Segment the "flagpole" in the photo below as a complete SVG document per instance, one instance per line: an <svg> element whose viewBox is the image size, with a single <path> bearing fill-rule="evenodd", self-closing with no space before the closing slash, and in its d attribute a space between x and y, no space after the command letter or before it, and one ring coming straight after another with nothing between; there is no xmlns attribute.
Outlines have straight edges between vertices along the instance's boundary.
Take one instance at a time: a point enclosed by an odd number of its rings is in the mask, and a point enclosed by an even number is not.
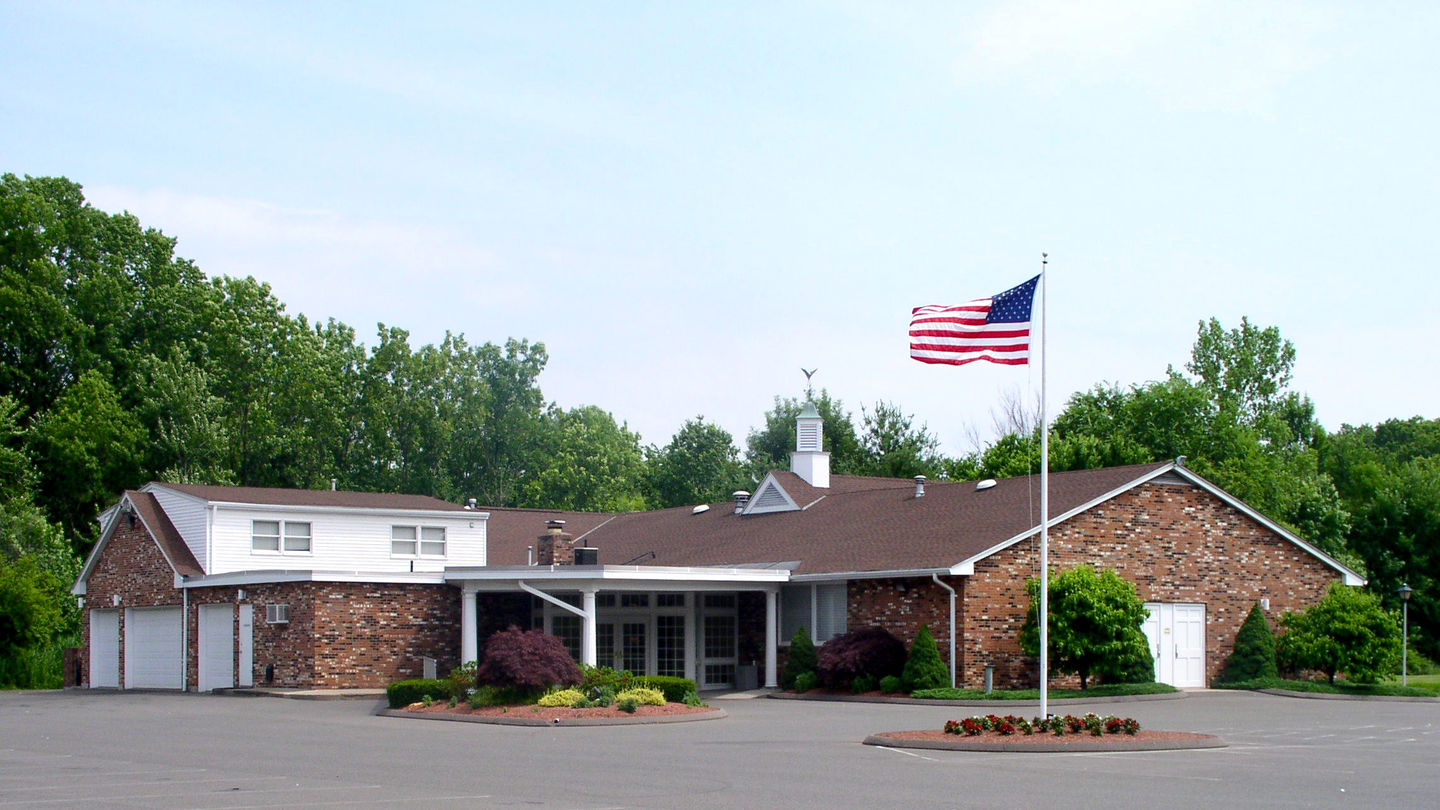
<svg viewBox="0 0 1440 810"><path fill-rule="evenodd" d="M1048 707L1048 421L1046 403L1046 369L1048 365L1046 311L1048 253L1042 253L1041 292L1041 459L1040 482L1041 534L1040 549L1040 650L1039 699L1040 717L1049 718Z"/></svg>

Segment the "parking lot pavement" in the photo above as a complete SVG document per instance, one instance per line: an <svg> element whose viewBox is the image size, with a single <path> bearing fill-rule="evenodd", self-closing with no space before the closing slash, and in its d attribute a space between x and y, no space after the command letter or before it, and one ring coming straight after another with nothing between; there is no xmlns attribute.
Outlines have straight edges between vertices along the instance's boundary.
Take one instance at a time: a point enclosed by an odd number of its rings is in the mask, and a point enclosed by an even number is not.
<svg viewBox="0 0 1440 810"><path fill-rule="evenodd" d="M1216 733L1232 744L1223 750L1105 754L1021 754L903 751L859 744L876 731L934 727L980 709L763 700L727 701L724 720L674 725L552 729L427 722L373 716L370 701L317 702L154 693L0 693L0 807L251 808L282 807L365 807L726 808L781 804L802 807L984 806L1153 807L1435 807L1434 763L1440 760L1440 704L1311 701L1246 693L1198 693L1181 700L1057 707L1058 711L1134 715L1145 727Z"/></svg>

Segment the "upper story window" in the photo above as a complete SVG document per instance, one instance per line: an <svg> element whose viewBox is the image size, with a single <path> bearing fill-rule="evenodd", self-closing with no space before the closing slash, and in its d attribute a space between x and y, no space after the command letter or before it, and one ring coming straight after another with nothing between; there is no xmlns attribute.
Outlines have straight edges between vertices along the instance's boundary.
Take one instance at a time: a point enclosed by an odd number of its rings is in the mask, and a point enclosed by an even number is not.
<svg viewBox="0 0 1440 810"><path fill-rule="evenodd" d="M419 526L398 526L392 526L391 553L396 556L444 557L446 553L446 531L444 527Z"/></svg>
<svg viewBox="0 0 1440 810"><path fill-rule="evenodd" d="M252 551L257 552L286 553L310 553L312 549L311 542L311 524L307 522L275 520L252 520Z"/></svg>

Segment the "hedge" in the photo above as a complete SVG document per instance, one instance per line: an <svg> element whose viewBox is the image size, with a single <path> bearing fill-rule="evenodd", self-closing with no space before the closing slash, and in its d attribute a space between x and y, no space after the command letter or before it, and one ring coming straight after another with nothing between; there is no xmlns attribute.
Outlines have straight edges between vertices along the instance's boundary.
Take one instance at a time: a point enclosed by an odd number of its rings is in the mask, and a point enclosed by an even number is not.
<svg viewBox="0 0 1440 810"><path fill-rule="evenodd" d="M437 679L412 679L393 682L387 686L386 691L390 708L401 708L420 701L427 695L434 700L445 700L451 696L451 687L448 681Z"/></svg>
<svg viewBox="0 0 1440 810"><path fill-rule="evenodd" d="M698 691L695 682L689 679L671 676L635 676L631 683L631 687L645 687L659 690L668 702L680 703L684 701L687 694Z"/></svg>

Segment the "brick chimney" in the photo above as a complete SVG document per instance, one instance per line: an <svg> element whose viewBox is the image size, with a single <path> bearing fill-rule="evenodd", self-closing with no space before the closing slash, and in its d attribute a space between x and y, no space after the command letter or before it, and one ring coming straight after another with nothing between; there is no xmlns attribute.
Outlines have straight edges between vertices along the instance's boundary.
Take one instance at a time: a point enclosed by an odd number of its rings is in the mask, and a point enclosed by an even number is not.
<svg viewBox="0 0 1440 810"><path fill-rule="evenodd" d="M551 520L546 523L546 533L540 536L536 547L538 565L574 565L574 537L564 532L565 520Z"/></svg>

